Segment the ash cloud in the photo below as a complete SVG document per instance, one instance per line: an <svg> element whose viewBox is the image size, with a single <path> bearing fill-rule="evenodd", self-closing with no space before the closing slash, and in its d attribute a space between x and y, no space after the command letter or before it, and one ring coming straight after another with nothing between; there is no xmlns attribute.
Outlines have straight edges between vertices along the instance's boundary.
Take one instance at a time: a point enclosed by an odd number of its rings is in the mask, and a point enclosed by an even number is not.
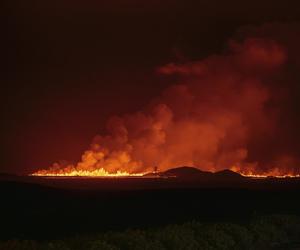
<svg viewBox="0 0 300 250"><path fill-rule="evenodd" d="M75 166L68 166L67 169L91 170L102 168L114 173L119 170L131 172L144 172L151 171L155 165L161 170L184 165L195 166L203 170L215 171L228 168L244 173L273 174L300 173L299 160L292 147L290 141L292 131L288 129L294 118L296 110L291 109L291 90L297 86L294 71L299 68L299 48L291 41L295 34L295 30L299 31L299 26L292 27L285 25L270 24L257 28L249 28L240 30L235 38L230 40L225 51L219 55L212 55L202 60L183 63L171 63L159 68L158 73L177 78L176 84L168 88L147 107L143 111L110 118L107 124L107 135L96 135L89 150L84 153L81 161ZM56 165L56 169L64 167Z"/></svg>

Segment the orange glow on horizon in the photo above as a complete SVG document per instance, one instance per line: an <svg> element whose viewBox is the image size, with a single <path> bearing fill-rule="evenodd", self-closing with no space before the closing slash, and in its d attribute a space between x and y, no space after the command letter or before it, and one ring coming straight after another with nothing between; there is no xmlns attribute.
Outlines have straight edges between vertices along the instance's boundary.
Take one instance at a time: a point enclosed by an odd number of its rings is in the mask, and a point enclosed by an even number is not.
<svg viewBox="0 0 300 250"><path fill-rule="evenodd" d="M235 172L236 172L245 177L256 178L298 178L300 177L300 174L295 174L291 172L287 171L281 171L277 168L271 169L267 171L259 173L255 171L256 170L250 168L246 169L243 169L235 166L230 169Z"/></svg>
<svg viewBox="0 0 300 250"><path fill-rule="evenodd" d="M53 170L39 170L29 175L31 176L50 177L144 177L151 172L130 173L126 171L119 170L115 172L109 172L103 168L91 170L78 170L74 169L70 170L63 169ZM300 174L292 174L290 173L280 174L273 171L268 172L259 174L251 171L244 172L239 170L236 167L232 167L231 170L245 177L262 179L267 178L300 178Z"/></svg>
<svg viewBox="0 0 300 250"><path fill-rule="evenodd" d="M77 177L75 176L82 177L140 177L145 175L147 173L129 173L125 171L120 171L119 169L116 173L111 173L102 168L99 169L91 170L76 170L74 169L70 171L58 170L59 171L47 170L40 170L31 174L31 176L43 176L56 177L54 176L61 177Z"/></svg>
<svg viewBox="0 0 300 250"><path fill-rule="evenodd" d="M269 177L274 178L299 178L300 176L300 175L292 175L288 174L284 175L279 175L273 176L273 175L253 174L246 174L240 173L241 175L245 177L256 178L271 178Z"/></svg>

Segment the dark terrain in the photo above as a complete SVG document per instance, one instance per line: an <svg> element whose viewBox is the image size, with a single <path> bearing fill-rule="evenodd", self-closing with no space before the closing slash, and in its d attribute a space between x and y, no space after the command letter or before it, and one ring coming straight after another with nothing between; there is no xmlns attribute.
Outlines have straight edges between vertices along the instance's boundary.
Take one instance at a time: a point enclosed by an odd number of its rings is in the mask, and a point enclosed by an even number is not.
<svg viewBox="0 0 300 250"><path fill-rule="evenodd" d="M193 168L177 168L161 174L164 178L152 177L134 178L50 178L2 175L0 185L1 199L1 227L5 229L1 234L1 240L16 238L21 239L51 239L111 230L123 230L129 228L155 228L159 226L196 220L202 222L224 222L247 223L256 216L275 214L281 214L300 215L300 180L296 178L278 179L274 178L258 179L245 178L229 171L224 171L214 174L199 171L197 174Z"/></svg>

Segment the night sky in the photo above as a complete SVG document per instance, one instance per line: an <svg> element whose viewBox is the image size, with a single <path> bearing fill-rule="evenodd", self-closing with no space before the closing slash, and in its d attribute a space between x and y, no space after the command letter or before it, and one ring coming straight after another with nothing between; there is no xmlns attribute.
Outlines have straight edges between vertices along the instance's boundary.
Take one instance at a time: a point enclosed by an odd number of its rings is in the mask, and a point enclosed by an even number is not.
<svg viewBox="0 0 300 250"><path fill-rule="evenodd" d="M1 83L1 158L0 171L12 173L28 173L39 168L45 168L57 160L78 161L83 151L87 148L95 135L104 132L106 120L112 115L120 115L140 110L169 86L178 80L175 76L161 75L158 69L169 63L182 63L201 60L209 55L223 53L230 38L240 39L244 33L253 35L278 37L292 55L286 65L285 73L279 76L281 85L275 84L272 88L280 89L280 93L289 93L282 106L283 114L278 121L280 125L280 131L269 135L273 148L268 148L261 137L255 141L266 147L254 146L251 140L248 147L259 148L254 153L259 160L265 161L263 154L269 150L275 154L279 151L285 151L298 159L300 155L299 115L300 95L297 73L300 67L300 51L297 47L300 33L300 7L297 1L218 1L214 0L200 1L151 1L145 2L133 0L109 1L73 1L65 0L23 1L5 0L4 29L1 35L2 62ZM272 31L256 28L269 23ZM278 33L276 27L281 27Z"/></svg>

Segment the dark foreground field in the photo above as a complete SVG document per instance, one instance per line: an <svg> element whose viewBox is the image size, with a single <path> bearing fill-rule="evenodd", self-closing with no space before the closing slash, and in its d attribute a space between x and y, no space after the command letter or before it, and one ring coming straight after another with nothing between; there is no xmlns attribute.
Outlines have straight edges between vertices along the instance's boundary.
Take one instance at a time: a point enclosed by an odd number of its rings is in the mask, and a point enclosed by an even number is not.
<svg viewBox="0 0 300 250"><path fill-rule="evenodd" d="M295 250L300 248L299 233L300 235L300 217L283 215L274 215L255 218L248 223L202 223L195 221L179 224L172 224L167 226L149 229L131 229L123 231L112 231L88 234L83 234L71 237L61 239L43 240L23 240L17 239L0 241L0 249L11 250L52 250L56 249L61 250L116 250L120 249L131 250L139 250L143 249L152 250L170 250L174 249L179 250L230 250L234 249L251 250Z"/></svg>
<svg viewBox="0 0 300 250"><path fill-rule="evenodd" d="M80 178L66 179L59 179L31 177L19 177L17 178L4 178L0 181L1 203L1 249L297 249L297 242L300 237L300 182L296 179L279 180L275 179L255 180L238 180L207 182L191 181L175 178L164 178L84 179Z"/></svg>

